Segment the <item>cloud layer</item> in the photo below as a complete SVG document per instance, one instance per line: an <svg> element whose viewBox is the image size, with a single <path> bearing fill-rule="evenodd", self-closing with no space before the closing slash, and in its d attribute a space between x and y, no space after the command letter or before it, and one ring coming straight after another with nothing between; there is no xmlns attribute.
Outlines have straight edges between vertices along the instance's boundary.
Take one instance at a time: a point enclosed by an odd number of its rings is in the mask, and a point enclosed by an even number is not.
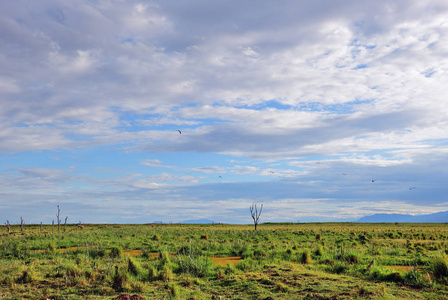
<svg viewBox="0 0 448 300"><path fill-rule="evenodd" d="M447 209L446 172L442 166L447 162L448 112L446 89L448 62L448 4L443 1L378 1L371 3L356 1L263 1L242 3L238 1L120 1L73 2L46 0L24 4L16 1L5 3L0 14L0 178L0 218L27 216L32 222L51 222L53 206L65 207L74 218L92 222L148 222L158 220L178 222L185 219L206 218L226 222L249 222L248 205L253 202L265 203L265 220L352 220L373 212L431 213Z"/></svg>

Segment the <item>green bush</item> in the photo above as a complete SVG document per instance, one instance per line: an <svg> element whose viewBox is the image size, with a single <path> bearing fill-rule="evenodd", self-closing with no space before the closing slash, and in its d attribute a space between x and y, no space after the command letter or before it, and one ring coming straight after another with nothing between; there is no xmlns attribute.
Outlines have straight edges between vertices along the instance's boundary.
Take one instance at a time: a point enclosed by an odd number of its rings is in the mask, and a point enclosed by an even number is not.
<svg viewBox="0 0 448 300"><path fill-rule="evenodd" d="M112 288L117 292L121 292L125 291L125 286L128 279L127 277L127 273L123 271L119 271L119 269L117 265L115 268L115 271L112 282Z"/></svg>
<svg viewBox="0 0 448 300"><path fill-rule="evenodd" d="M386 274L383 278L383 280L388 281L399 283L403 282L404 280L402 274L399 272L391 272L393 273Z"/></svg>
<svg viewBox="0 0 448 300"><path fill-rule="evenodd" d="M128 266L127 268L128 272L136 276L140 276L142 273L141 267L140 266L133 258L129 257L128 260Z"/></svg>
<svg viewBox="0 0 448 300"><path fill-rule="evenodd" d="M330 271L337 274L341 274L347 272L348 268L344 263L337 262L337 263L330 267Z"/></svg>
<svg viewBox="0 0 448 300"><path fill-rule="evenodd" d="M309 251L307 250L303 252L302 252L299 259L299 262L303 264L311 264L312 262L311 256Z"/></svg>
<svg viewBox="0 0 448 300"><path fill-rule="evenodd" d="M421 272L417 272L413 270L409 271L411 272L406 273L403 279L405 284L411 286L415 288L420 288L427 287L431 284L429 282Z"/></svg>
<svg viewBox="0 0 448 300"><path fill-rule="evenodd" d="M433 259L430 263L430 268L432 272L435 279L440 280L446 280L448 277L448 263L446 255L444 254L443 256Z"/></svg>
<svg viewBox="0 0 448 300"><path fill-rule="evenodd" d="M160 273L159 274L159 279L163 280L164 281L169 281L173 280L173 274L171 268L167 265L165 265L162 269Z"/></svg>
<svg viewBox="0 0 448 300"><path fill-rule="evenodd" d="M169 266L171 265L171 261L170 256L168 252L169 251L159 251L158 259L159 261L160 267L163 268L165 266Z"/></svg>
<svg viewBox="0 0 448 300"><path fill-rule="evenodd" d="M113 247L111 248L110 257L113 258L121 258L123 256L123 252L121 247Z"/></svg>
<svg viewBox="0 0 448 300"><path fill-rule="evenodd" d="M150 266L149 268L148 277L149 281L154 281L158 279L159 278L157 268L153 267L155 266Z"/></svg>
<svg viewBox="0 0 448 300"><path fill-rule="evenodd" d="M179 267L177 271L179 273L189 274L198 277L205 277L211 274L213 270L213 262L208 257L204 256L193 256L179 255L176 261Z"/></svg>
<svg viewBox="0 0 448 300"><path fill-rule="evenodd" d="M26 270L24 270L21 274L16 280L16 282L21 284L32 283L34 281L34 277L33 277L32 273Z"/></svg>
<svg viewBox="0 0 448 300"><path fill-rule="evenodd" d="M319 245L314 251L313 254L315 257L319 257L323 256L324 252L323 248L321 248L323 247Z"/></svg>

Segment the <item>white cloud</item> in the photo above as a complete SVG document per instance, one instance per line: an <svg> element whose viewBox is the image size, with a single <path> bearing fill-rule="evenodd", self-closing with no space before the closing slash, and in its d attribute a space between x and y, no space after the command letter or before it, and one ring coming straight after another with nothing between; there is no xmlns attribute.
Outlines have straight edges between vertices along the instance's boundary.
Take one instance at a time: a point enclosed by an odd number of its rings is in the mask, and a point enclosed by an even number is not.
<svg viewBox="0 0 448 300"><path fill-rule="evenodd" d="M0 154L5 155L20 153L35 156L40 151L91 151L102 144L137 157L130 162L145 174L127 170L124 187L117 181L93 180L99 186L129 193L139 190L154 190L181 198L189 183L209 200L215 196L206 186L216 174L226 174L226 185L246 176L290 182L301 180L319 189L321 170L351 167L364 174L367 167L406 172L406 184L419 174L418 165L436 171L441 179L446 177L433 161L445 161L448 126L448 103L445 98L448 75L447 3L443 1L377 1L373 3L354 1L339 3L332 1L301 3L286 1L281 5L275 2L261 2L256 6L244 3L194 1L187 3L140 1L80 2L74 3L51 0L24 5L14 2L5 3L0 14L0 35L2 39L0 81ZM232 166L228 161L199 160L196 155L231 158L238 156L242 161ZM10 182L30 180L0 169ZM254 200L249 196L226 195L228 199ZM32 169L17 162L13 169ZM115 195L100 194L108 199L122 199ZM182 172L198 172L200 176L181 175ZM145 198L140 194L131 194L138 201ZM311 189L322 199L331 199ZM155 153L169 157L159 160ZM60 195L52 194L51 199L59 199ZM339 191L336 185L327 190ZM166 173L157 173L162 167Z"/></svg>

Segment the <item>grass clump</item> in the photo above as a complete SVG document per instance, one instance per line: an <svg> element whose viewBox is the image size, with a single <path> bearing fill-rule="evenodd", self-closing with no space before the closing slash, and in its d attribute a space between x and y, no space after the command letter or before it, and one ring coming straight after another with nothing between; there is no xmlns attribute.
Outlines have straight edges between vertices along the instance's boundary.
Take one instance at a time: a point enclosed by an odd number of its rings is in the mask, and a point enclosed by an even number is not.
<svg viewBox="0 0 448 300"><path fill-rule="evenodd" d="M306 250L302 252L299 258L299 262L303 264L311 264L312 262L311 256L309 250Z"/></svg>
<svg viewBox="0 0 448 300"><path fill-rule="evenodd" d="M434 258L430 263L430 268L435 279L441 281L448 281L448 262L447 257L444 253L441 257Z"/></svg>
<svg viewBox="0 0 448 300"><path fill-rule="evenodd" d="M213 270L213 264L209 257L203 256L195 256L179 255L177 259L177 263L179 267L178 269L178 273L189 274L198 277L205 277L211 274Z"/></svg>
<svg viewBox="0 0 448 300"><path fill-rule="evenodd" d="M22 284L33 283L31 282L35 281L33 274L29 271L28 270L24 270L16 280L17 283Z"/></svg>
<svg viewBox="0 0 448 300"><path fill-rule="evenodd" d="M127 269L129 273L135 276L139 276L143 273L140 265L136 262L134 258L130 257L128 259L128 264Z"/></svg>
<svg viewBox="0 0 448 300"><path fill-rule="evenodd" d="M126 286L125 288L128 279L127 277L127 273L123 271L120 271L118 266L115 266L115 271L112 282L112 288L117 292L122 292L126 290Z"/></svg>
<svg viewBox="0 0 448 300"><path fill-rule="evenodd" d="M110 257L113 258L121 258L123 255L123 251L121 247L112 247L110 253Z"/></svg>

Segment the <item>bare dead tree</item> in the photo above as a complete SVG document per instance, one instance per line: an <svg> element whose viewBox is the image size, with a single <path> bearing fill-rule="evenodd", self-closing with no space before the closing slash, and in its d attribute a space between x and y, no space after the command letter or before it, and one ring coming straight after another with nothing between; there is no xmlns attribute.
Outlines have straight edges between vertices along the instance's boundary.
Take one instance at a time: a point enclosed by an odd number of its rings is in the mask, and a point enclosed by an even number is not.
<svg viewBox="0 0 448 300"><path fill-rule="evenodd" d="M22 217L20 217L21 221L21 226L20 224L21 228L21 231L23 231L23 229L24 221Z"/></svg>
<svg viewBox="0 0 448 300"><path fill-rule="evenodd" d="M54 220L52 220L52 230L54 233Z"/></svg>
<svg viewBox="0 0 448 300"><path fill-rule="evenodd" d="M60 210L59 205L57 205L58 213L56 214L58 227L58 233L60 230L60 222L61 224L60 215Z"/></svg>
<svg viewBox="0 0 448 300"><path fill-rule="evenodd" d="M66 232L66 225L68 217L69 216L66 216L64 224L64 232Z"/></svg>
<svg viewBox="0 0 448 300"><path fill-rule="evenodd" d="M8 219L5 223L5 224L7 227L8 233L10 233L10 224Z"/></svg>
<svg viewBox="0 0 448 300"><path fill-rule="evenodd" d="M257 230L257 228L259 221L260 216L262 211L263 205L262 203L258 212L257 206L258 205L253 203L250 207L250 212L254 222L255 230Z"/></svg>
<svg viewBox="0 0 448 300"><path fill-rule="evenodd" d="M40 227L40 232L42 232L42 222L41 220Z"/></svg>

